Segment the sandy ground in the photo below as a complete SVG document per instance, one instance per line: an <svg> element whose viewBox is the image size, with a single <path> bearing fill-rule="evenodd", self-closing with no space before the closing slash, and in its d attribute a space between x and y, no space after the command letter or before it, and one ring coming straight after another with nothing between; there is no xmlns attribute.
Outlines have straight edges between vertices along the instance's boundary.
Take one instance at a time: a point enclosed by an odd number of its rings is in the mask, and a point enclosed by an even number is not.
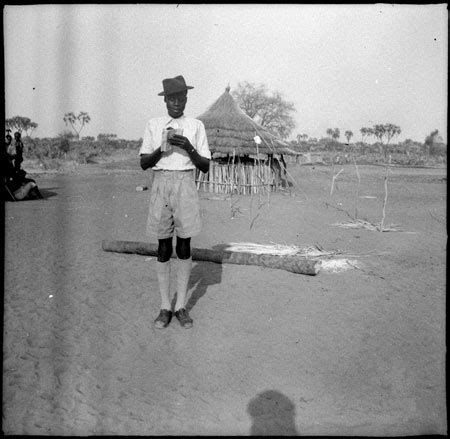
<svg viewBox="0 0 450 439"><path fill-rule="evenodd" d="M345 165L330 198L331 168L291 166L297 189L264 197L235 197L232 210L230 201L209 193L201 193L203 232L191 242L194 247L209 248L228 242L270 243L320 247L357 261L357 268L339 272L322 271L314 277L260 267L194 262L187 305L195 325L190 331L182 329L176 320L164 331L151 327L160 305L154 257L105 252L101 248L102 239L149 241L144 234L149 191L137 192L136 186L147 183L148 175L139 169L135 160L116 164L86 165L64 174L34 173L46 200L5 203L5 279L3 353L3 433L35 435L383 435L446 434L445 357L446 169L395 169L389 179L386 224L399 224L402 231L381 233L362 229L347 229L332 224L349 221L344 213L326 206L327 201L353 213L357 199L359 217L379 222L384 194L382 167L361 167L361 198L356 196L357 179L354 168ZM174 282L177 261L172 260Z"/></svg>

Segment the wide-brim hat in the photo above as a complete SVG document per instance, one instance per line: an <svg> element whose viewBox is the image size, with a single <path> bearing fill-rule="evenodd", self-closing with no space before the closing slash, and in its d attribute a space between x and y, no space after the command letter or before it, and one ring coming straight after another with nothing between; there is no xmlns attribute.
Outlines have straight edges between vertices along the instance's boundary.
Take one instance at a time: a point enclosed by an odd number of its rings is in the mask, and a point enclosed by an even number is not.
<svg viewBox="0 0 450 439"><path fill-rule="evenodd" d="M165 96L183 91L194 88L194 87L186 85L185 78L181 75L171 78L163 79L162 83L163 85L163 91L157 94L160 96Z"/></svg>

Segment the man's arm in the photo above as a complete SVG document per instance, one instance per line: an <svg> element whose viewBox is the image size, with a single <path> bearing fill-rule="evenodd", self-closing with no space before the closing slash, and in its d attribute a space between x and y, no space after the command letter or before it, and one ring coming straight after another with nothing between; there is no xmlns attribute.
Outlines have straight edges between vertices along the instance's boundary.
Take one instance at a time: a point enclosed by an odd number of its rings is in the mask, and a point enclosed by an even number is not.
<svg viewBox="0 0 450 439"><path fill-rule="evenodd" d="M162 156L161 146L160 148L159 146L156 150L149 154L141 154L140 157L140 164L142 169L145 170L154 166L155 166Z"/></svg>
<svg viewBox="0 0 450 439"><path fill-rule="evenodd" d="M170 143L186 151L194 165L201 171L206 174L209 170L210 160L200 155L195 149L190 142L188 138L180 135L173 135L169 140Z"/></svg>
<svg viewBox="0 0 450 439"><path fill-rule="evenodd" d="M187 151L191 159L191 160L198 169L204 173L206 173L209 171L210 161L209 159L202 156L193 148L191 150Z"/></svg>

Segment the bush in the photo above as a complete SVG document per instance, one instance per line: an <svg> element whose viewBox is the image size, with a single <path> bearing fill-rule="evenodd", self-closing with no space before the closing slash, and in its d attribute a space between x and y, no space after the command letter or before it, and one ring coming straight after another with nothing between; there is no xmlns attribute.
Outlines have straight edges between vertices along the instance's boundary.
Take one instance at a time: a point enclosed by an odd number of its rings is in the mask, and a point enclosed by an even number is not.
<svg viewBox="0 0 450 439"><path fill-rule="evenodd" d="M98 140L90 136L77 140L70 136L61 135L54 138L24 138L24 159L37 159L42 163L44 168L53 167L58 163L70 162L75 163L90 163L95 158L107 157L116 151L136 151L136 156L143 140L130 140L109 138ZM302 142L292 149L305 153L309 152L320 154L323 158L323 162L327 164L336 163L342 164L353 163L353 158L356 158L358 164L385 164L385 159L380 153L380 144L367 144L360 142L347 144L343 143L335 143L334 150L328 138L326 141L310 142ZM428 155L423 143L408 140L398 144L389 145L388 153L391 157L393 164L408 166L420 166L446 164L447 156L447 146L443 143L432 142Z"/></svg>
<svg viewBox="0 0 450 439"><path fill-rule="evenodd" d="M440 143L434 142L430 145L430 155L435 156L441 156L443 157L447 155L447 147L444 143Z"/></svg>
<svg viewBox="0 0 450 439"><path fill-rule="evenodd" d="M66 138L61 138L59 141L59 145L57 145L57 147L61 153L66 154L70 149L70 143L68 139Z"/></svg>

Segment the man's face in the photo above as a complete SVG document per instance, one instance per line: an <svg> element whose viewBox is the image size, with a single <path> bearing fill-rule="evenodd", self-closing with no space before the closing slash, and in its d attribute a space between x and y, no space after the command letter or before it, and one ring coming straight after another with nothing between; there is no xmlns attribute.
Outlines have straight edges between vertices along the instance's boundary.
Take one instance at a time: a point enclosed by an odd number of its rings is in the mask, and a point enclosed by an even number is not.
<svg viewBox="0 0 450 439"><path fill-rule="evenodd" d="M173 118L177 118L183 115L187 100L187 91L181 92L165 96L164 101L165 101L169 116Z"/></svg>

